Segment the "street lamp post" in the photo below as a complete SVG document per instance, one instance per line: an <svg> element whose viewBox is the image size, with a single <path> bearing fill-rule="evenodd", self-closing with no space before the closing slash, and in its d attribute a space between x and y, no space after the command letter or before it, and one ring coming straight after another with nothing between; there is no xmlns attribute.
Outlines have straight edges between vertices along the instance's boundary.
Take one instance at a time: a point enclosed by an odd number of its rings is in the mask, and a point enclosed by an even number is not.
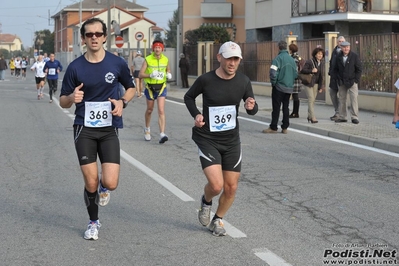
<svg viewBox="0 0 399 266"><path fill-rule="evenodd" d="M32 41L29 53L29 56L33 56L33 53L32 52L34 48L34 41L32 29L28 28L25 28L31 32L31 41Z"/></svg>
<svg viewBox="0 0 399 266"><path fill-rule="evenodd" d="M41 47L42 44L43 46L44 40L41 38L44 37L40 34L39 33L38 38L36 41L36 45L37 44L39 49L38 50L38 55L40 55Z"/></svg>
<svg viewBox="0 0 399 266"><path fill-rule="evenodd" d="M32 35L36 36L35 24L29 22L25 22L28 24L32 26L33 26L34 34ZM35 51L36 45L35 47L36 43L35 45L35 40L33 40L33 49L34 51L33 56L35 56ZM35 39L34 37L33 39Z"/></svg>

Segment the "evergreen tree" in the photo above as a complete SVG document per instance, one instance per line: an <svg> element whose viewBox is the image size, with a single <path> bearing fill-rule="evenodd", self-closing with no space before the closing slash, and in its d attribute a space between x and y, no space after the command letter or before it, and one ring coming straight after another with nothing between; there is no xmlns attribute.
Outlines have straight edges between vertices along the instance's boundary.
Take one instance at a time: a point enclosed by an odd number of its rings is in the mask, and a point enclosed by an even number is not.
<svg viewBox="0 0 399 266"><path fill-rule="evenodd" d="M45 53L49 54L53 52L54 52L54 44L55 34L50 32L50 30L46 29L44 30L36 31L35 34L35 48L39 50L39 43L43 42L40 45L40 50L43 50L43 53Z"/></svg>
<svg viewBox="0 0 399 266"><path fill-rule="evenodd" d="M173 14L173 16L172 18L168 20L168 24L169 30L166 31L165 42L166 47L170 47L175 48L177 47L177 26L179 23L179 16L178 9L176 9Z"/></svg>
<svg viewBox="0 0 399 266"><path fill-rule="evenodd" d="M187 31L185 34L185 45L197 45L198 40L199 41L212 41L215 43L223 43L231 40L231 36L225 28L214 26L200 26L199 28L192 30Z"/></svg>

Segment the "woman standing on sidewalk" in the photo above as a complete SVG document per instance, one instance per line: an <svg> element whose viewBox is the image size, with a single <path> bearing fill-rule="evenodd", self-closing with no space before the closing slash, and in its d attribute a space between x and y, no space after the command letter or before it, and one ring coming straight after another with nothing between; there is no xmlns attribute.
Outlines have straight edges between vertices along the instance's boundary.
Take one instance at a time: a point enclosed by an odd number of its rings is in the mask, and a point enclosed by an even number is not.
<svg viewBox="0 0 399 266"><path fill-rule="evenodd" d="M325 52L323 48L318 47L313 50L312 55L312 59L307 60L303 68L302 73L307 74L312 74L312 81L308 84L304 84L305 91L307 95L308 101L308 114L307 121L313 123L318 123L315 116L314 111L314 104L318 91L320 94L323 90L323 82L324 70L322 66L322 61L325 56Z"/></svg>
<svg viewBox="0 0 399 266"><path fill-rule="evenodd" d="M299 118L299 107L300 105L299 94L301 91L301 87L302 83L300 79L296 78L294 81L293 92L291 96L293 100L293 110L289 117L292 118ZM301 59L301 57L297 54L298 48L296 44L293 43L289 45L289 51L297 66L298 74L299 72L299 66Z"/></svg>

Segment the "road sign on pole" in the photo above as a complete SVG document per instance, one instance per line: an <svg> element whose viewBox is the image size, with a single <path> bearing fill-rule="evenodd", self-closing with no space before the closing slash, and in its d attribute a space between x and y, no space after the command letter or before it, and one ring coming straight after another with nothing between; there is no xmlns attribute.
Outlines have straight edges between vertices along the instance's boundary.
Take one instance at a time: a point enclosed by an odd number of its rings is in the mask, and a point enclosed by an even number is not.
<svg viewBox="0 0 399 266"><path fill-rule="evenodd" d="M115 39L115 44L118 48L122 48L123 44L124 46L124 41L122 36L117 36Z"/></svg>
<svg viewBox="0 0 399 266"><path fill-rule="evenodd" d="M140 41L144 39L144 34L141 32L136 32L135 37L137 41Z"/></svg>

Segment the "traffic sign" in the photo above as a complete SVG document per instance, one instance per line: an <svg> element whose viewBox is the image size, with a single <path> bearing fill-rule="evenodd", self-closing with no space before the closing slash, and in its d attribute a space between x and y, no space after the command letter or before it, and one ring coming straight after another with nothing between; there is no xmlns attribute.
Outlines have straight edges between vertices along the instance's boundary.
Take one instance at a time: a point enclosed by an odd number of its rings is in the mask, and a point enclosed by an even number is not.
<svg viewBox="0 0 399 266"><path fill-rule="evenodd" d="M116 36L115 41L115 45L119 48L120 48L124 45L124 41L122 36Z"/></svg>
<svg viewBox="0 0 399 266"><path fill-rule="evenodd" d="M139 41L143 40L144 36L145 35L141 32L136 32L135 37L136 40Z"/></svg>

